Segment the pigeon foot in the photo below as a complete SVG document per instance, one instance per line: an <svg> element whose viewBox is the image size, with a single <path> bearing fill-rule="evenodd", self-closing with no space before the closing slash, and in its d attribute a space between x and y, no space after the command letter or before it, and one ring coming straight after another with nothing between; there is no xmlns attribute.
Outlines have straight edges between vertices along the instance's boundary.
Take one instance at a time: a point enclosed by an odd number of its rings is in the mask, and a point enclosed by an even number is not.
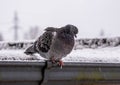
<svg viewBox="0 0 120 85"><path fill-rule="evenodd" d="M62 60L59 60L59 64L58 65L60 66L61 70L64 64Z"/></svg>

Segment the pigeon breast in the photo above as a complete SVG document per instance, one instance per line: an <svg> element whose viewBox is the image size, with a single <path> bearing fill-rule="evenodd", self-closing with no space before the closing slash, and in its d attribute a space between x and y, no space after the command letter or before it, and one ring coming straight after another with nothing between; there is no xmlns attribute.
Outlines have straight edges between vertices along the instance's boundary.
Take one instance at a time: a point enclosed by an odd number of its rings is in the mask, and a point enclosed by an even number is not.
<svg viewBox="0 0 120 85"><path fill-rule="evenodd" d="M51 49L50 49L49 53L52 57L53 55L55 59L58 60L62 58L63 57L64 57L72 51L74 44L74 36L70 34L68 34L64 33L61 29L61 31L58 31L51 45Z"/></svg>

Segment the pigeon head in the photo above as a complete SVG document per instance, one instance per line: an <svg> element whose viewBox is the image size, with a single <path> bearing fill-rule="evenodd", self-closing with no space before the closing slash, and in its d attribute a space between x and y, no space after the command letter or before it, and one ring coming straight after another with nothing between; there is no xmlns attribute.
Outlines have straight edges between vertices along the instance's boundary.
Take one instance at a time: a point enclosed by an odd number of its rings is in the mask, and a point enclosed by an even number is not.
<svg viewBox="0 0 120 85"><path fill-rule="evenodd" d="M65 26L64 29L65 32L74 36L77 37L76 35L78 32L78 28L76 26L68 24L68 25Z"/></svg>

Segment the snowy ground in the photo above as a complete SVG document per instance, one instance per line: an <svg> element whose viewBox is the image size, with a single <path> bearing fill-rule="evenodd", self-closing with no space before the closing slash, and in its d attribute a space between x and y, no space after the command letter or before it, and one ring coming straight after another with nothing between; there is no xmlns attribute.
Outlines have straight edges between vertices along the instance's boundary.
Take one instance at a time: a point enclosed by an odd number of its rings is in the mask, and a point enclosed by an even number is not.
<svg viewBox="0 0 120 85"><path fill-rule="evenodd" d="M79 62L94 63L120 63L120 46L116 46L118 47L112 47L100 48L94 49L88 48L73 50L67 57L63 58L63 61L66 62ZM44 61L44 58L41 57L37 54L30 56L31 55L26 55L24 54L24 50L0 50L0 60L5 61Z"/></svg>

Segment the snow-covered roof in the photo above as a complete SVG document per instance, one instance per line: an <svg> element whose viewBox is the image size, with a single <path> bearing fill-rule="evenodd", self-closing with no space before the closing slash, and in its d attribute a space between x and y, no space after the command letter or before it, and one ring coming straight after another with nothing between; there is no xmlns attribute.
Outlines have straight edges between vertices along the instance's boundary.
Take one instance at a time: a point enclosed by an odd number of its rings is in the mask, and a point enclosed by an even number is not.
<svg viewBox="0 0 120 85"><path fill-rule="evenodd" d="M120 63L120 45L119 47L120 42L119 38L106 39L105 43L100 41L104 39L103 38L101 39L86 39L77 40L73 51L66 57L64 58L63 59L64 62L76 62L93 63ZM3 46L4 48L3 44L7 46L6 47L5 49L1 47L0 48L1 48L0 53L0 61L23 61L21 62L26 61L24 62L28 61L39 62L46 60L39 55L40 54L28 55L24 54L24 52L26 48L26 47L30 46L33 42L26 42L24 43L22 42L18 43L20 42L14 43L12 42L13 45L8 45L12 43L9 42L5 43L1 42L3 43L0 43L0 46ZM22 45L24 47L23 49L19 48L19 50L17 47L18 47L21 46L21 44L24 44ZM95 44L96 41L96 40L97 40L97 44L96 42ZM84 44L83 42L84 40ZM92 42L93 42L94 42L93 44ZM27 44L29 43L29 45ZM14 47L14 49L12 48Z"/></svg>

